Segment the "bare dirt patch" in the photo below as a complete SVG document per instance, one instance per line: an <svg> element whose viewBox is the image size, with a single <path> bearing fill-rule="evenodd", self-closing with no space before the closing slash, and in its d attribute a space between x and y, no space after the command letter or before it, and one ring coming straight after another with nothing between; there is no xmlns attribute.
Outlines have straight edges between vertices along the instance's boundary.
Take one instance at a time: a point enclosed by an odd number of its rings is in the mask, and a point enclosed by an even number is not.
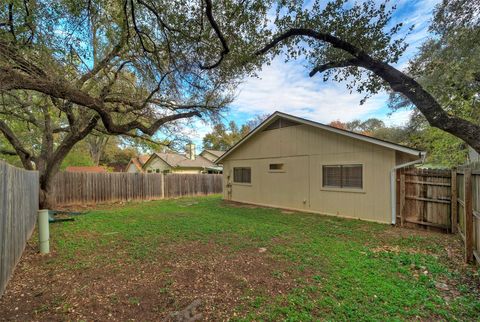
<svg viewBox="0 0 480 322"><path fill-rule="evenodd" d="M225 246L212 243L187 242L179 244L164 246L156 257L147 261L137 262L118 260L82 269L69 269L51 264L56 255L39 256L32 246L27 249L4 296L0 300L0 321L31 321L98 320L120 321L133 320L175 320L173 313L183 309L196 300L201 302L196 310L201 314L203 320L224 320L232 316L235 308L240 304L248 304L253 298L253 293L270 297L286 293L296 286L295 278L301 273L289 269L289 264L272 257L268 251L259 252L258 248L241 250L234 252Z"/></svg>

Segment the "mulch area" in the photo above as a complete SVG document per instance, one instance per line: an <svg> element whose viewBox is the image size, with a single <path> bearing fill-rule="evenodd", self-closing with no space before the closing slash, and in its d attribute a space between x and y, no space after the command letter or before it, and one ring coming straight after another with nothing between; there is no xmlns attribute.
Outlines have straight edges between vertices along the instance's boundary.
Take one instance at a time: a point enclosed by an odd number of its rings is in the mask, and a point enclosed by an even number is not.
<svg viewBox="0 0 480 322"><path fill-rule="evenodd" d="M209 243L190 242L163 247L158 256L152 260L135 262L116 260L109 263L76 269L51 265L56 253L44 256L38 255L32 243L28 246L4 295L0 300L0 321L24 321L107 320L111 321L148 320L184 321L193 314L184 314L183 310L194 302L196 312L201 312L201 320L223 320L236 315L235 308L242 304L248 305L253 299L249 294L263 294L267 298L286 293L296 286L295 279L300 272L289 269L289 263L274 259L266 249L244 249L234 252L226 246Z"/></svg>

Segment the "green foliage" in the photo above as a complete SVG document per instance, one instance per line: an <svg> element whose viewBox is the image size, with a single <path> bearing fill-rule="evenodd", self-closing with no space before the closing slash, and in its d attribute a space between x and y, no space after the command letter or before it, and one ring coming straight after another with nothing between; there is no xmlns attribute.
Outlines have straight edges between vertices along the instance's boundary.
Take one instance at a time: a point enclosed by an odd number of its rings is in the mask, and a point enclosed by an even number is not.
<svg viewBox="0 0 480 322"><path fill-rule="evenodd" d="M407 47L405 39L407 33L400 37L398 35L404 26L402 23L391 25L391 17L396 8L385 1L378 2L370 0L360 2L344 0L324 1L316 0L311 3L300 1L291 2L282 1L283 6L278 7L275 23L280 32L292 28L309 28L338 37L364 51L374 58L387 63L396 63ZM354 57L345 51L334 47L330 44L309 38L295 38L286 43L287 48L286 53L288 59L306 58L311 68L332 62L344 61ZM323 73L323 80L332 79L336 81L346 81L346 85L351 91L355 90L368 96L386 88L385 82L372 73L356 67L347 67L345 68L330 69Z"/></svg>
<svg viewBox="0 0 480 322"><path fill-rule="evenodd" d="M68 154L65 158L61 165L62 170L69 166L93 166L95 165L89 153L86 143L82 142L74 147Z"/></svg>
<svg viewBox="0 0 480 322"><path fill-rule="evenodd" d="M258 115L244 124L240 128L233 120L228 125L228 127L221 123L214 125L212 132L205 135L203 139L203 145L205 149L210 149L226 151L251 131L268 117L270 115Z"/></svg>
<svg viewBox="0 0 480 322"><path fill-rule="evenodd" d="M277 209L233 207L223 203L217 195L209 197L177 199L144 203L131 203L121 207L103 208L77 218L75 222L59 223L51 226L52 244L56 255L47 263L59 269L82 270L95 267L96 273L106 269L124 269L126 262L139 267L149 262L160 271L156 278L164 279L166 287L159 292L163 299L171 286L176 271L162 269L168 256L166 250L191 242L217 245L225 248L231 256L257 251L260 246L267 249L264 265L279 264L280 269L272 271L273 277L287 282L291 286L285 293L274 293L263 285L243 289L235 311L237 321L261 320L307 321L320 319L329 320L467 320L476 319L480 313L479 292L466 286L463 279L451 268L451 259L445 256L445 247L451 247L455 240L454 236L435 234L417 234L413 231L409 232L410 237L400 237L396 228L386 225L304 213L286 214ZM435 281L446 281L456 297L450 298L435 288ZM183 254L195 262L210 261L219 254L213 252L204 258L195 252Z"/></svg>
<svg viewBox="0 0 480 322"><path fill-rule="evenodd" d="M411 60L407 71L412 76L435 98L448 113L468 120L476 124L480 124L480 54L480 21L471 2L467 0L455 0L453 1L444 1L436 7L430 30L433 34L421 47L417 56ZM458 139L447 133L430 127L424 117L418 111L412 116L411 125L417 128L418 134L414 140L416 144L427 150L428 161L437 165L450 166L466 163L467 145ZM406 98L393 94L390 101L390 107L395 110L412 107Z"/></svg>

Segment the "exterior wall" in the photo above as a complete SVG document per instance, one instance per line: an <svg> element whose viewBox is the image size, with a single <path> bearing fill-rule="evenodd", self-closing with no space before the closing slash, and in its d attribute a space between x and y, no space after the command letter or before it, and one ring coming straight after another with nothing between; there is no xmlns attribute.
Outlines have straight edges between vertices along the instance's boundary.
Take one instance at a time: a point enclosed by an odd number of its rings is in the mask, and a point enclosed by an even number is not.
<svg viewBox="0 0 480 322"><path fill-rule="evenodd" d="M396 165L399 165L407 163L413 161L417 160L421 157L419 156L415 156L398 151L395 151L396 155Z"/></svg>
<svg viewBox="0 0 480 322"><path fill-rule="evenodd" d="M150 170L155 173L158 168L158 172L162 173L165 171L170 171L171 173L192 174L198 174L202 173L203 169L201 168L179 168L175 167L173 168L165 162L159 158L157 157L153 159L144 166L145 172L149 172L147 171Z"/></svg>
<svg viewBox="0 0 480 322"><path fill-rule="evenodd" d="M152 172L157 172L157 168L159 173L161 173L167 170L171 170L172 168L165 162L159 158L157 157L151 160L151 161L144 165L144 169L146 173L147 172L150 170Z"/></svg>
<svg viewBox="0 0 480 322"><path fill-rule="evenodd" d="M203 169L197 168L171 168L171 172L173 173L186 174L199 174L203 173Z"/></svg>
<svg viewBox="0 0 480 322"><path fill-rule="evenodd" d="M136 166L135 166L132 162L128 167L126 172L131 173L136 173L140 172Z"/></svg>
<svg viewBox="0 0 480 322"><path fill-rule="evenodd" d="M306 125L298 125L274 130L259 132L238 148L224 160L224 184L231 183L231 187L225 186L224 197L235 201L315 212L387 223L391 223L390 171L396 164L396 155L394 150ZM335 189L322 187L322 166L336 164L363 164L363 189ZM243 184L233 183L233 167L251 167L252 184ZM273 172L269 171L269 163L284 163L284 170Z"/></svg>

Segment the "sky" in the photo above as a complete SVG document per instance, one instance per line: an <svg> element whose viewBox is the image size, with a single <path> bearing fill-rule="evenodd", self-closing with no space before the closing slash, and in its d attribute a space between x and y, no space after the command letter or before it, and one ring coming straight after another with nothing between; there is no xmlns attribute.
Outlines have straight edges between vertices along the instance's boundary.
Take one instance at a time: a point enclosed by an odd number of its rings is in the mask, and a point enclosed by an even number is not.
<svg viewBox="0 0 480 322"><path fill-rule="evenodd" d="M387 106L388 94L384 92L376 95L367 100L365 104L360 105L360 100L365 96L355 92L351 94L344 84L331 81L323 82L321 75L312 78L308 76L309 70L300 61L286 63L280 57L273 60L271 64L262 68L257 77L248 78L238 87L236 98L224 115L223 121L227 123L232 120L241 125L257 115L270 114L278 110L287 113L319 122L328 123L335 120L348 121L356 119L364 120L373 117L381 119L388 125L404 125L408 120L411 112L407 110L401 110L392 114ZM396 65L398 69L403 69L407 66L408 60L418 52L418 48L426 38L434 7L441 0L399 0L391 2L397 4L397 9L394 14L392 23L404 22L406 26L414 25L414 29L406 38L409 47ZM201 148L202 137L211 130L211 125L196 121L186 135Z"/></svg>

